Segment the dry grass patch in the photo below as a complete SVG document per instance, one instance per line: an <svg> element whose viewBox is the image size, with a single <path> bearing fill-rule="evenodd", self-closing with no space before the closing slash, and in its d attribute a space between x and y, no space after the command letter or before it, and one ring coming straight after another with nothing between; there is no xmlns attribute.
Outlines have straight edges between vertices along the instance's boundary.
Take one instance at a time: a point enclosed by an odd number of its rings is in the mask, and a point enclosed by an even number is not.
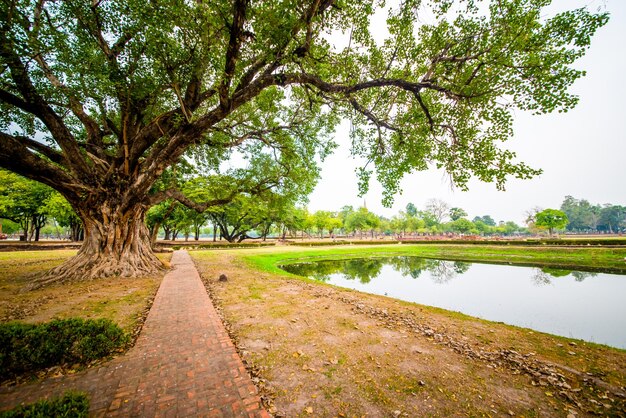
<svg viewBox="0 0 626 418"><path fill-rule="evenodd" d="M258 384L270 399L270 410L280 416L525 416L587 416L595 412L604 415L624 414L624 401L607 390L586 383L573 373L559 369L553 383L541 368L538 376L510 363L514 352L528 364L544 364L565 358L558 351L568 347L568 340L517 328L475 319L441 310L254 270L236 256L247 251L191 252L215 302L222 310L244 359L258 375ZM592 367L603 374L615 390L623 390L626 367L626 352L591 345L578 344L576 361L569 361L565 366L580 372ZM216 281L222 272L230 278L225 284Z"/></svg>
<svg viewBox="0 0 626 418"><path fill-rule="evenodd" d="M162 275L132 279L106 279L50 285L36 290L24 291L25 287L36 277L49 269L59 265L70 257L76 254L76 250L54 250L52 251L20 251L0 253L0 322L15 320L30 322L41 322L56 318L80 317L85 318L106 318L112 320L128 332L133 332L150 303L162 279ZM168 263L172 254L156 254L164 263Z"/></svg>

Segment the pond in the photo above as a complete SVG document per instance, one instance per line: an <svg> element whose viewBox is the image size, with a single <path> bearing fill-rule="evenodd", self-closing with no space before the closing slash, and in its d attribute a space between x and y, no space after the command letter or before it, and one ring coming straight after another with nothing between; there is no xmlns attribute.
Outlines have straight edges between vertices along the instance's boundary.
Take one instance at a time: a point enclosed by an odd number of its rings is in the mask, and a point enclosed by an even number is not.
<svg viewBox="0 0 626 418"><path fill-rule="evenodd" d="M338 286L459 312L476 317L532 329L557 335L599 343L626 349L626 276L613 274L540 268L428 259L409 256L390 257L317 261L280 266L286 271Z"/></svg>

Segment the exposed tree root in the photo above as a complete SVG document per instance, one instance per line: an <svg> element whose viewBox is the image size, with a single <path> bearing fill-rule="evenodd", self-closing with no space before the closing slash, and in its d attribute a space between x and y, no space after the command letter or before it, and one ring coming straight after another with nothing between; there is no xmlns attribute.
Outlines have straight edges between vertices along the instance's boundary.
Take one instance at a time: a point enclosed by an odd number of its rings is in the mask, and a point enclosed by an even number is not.
<svg viewBox="0 0 626 418"><path fill-rule="evenodd" d="M131 257L124 257L120 258L112 257L94 257L79 253L61 265L47 272L27 286L26 290L31 290L58 283L87 280L112 277L142 277L158 273L164 270L164 266L158 258L152 254L148 255L134 255Z"/></svg>

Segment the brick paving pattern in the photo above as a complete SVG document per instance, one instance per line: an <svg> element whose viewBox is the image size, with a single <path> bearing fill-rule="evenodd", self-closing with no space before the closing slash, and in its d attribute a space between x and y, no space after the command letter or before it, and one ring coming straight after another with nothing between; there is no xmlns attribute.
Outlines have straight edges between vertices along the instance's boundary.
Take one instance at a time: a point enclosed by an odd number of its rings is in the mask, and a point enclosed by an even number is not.
<svg viewBox="0 0 626 418"><path fill-rule="evenodd" d="M47 379L38 383L0 389L0 410L9 409L21 403L30 403L45 397L58 396L70 389L88 393L90 398L90 416L189 417L270 417L261 406L258 394L208 296L189 254L183 250L174 253L172 259L173 270L165 275L136 344L129 352L100 367L69 376Z"/></svg>

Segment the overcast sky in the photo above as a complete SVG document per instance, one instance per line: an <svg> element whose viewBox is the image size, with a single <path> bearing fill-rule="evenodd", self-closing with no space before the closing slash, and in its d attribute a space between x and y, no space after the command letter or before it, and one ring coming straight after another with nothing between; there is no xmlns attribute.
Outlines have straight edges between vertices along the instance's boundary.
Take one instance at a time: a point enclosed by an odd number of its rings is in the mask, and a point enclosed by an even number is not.
<svg viewBox="0 0 626 418"><path fill-rule="evenodd" d="M611 13L609 23L598 31L586 56L577 62L576 67L587 70L587 76L577 81L570 91L580 96L578 107L567 113L535 116L518 111L515 115L514 136L505 146L517 153L518 159L544 171L542 175L530 180L509 180L506 192L497 191L494 185L471 180L468 193L453 189L444 172L433 169L407 176L402 182L403 195L398 195L392 208L384 208L381 203L381 186L374 179L365 198L359 198L355 170L362 162L352 158L349 153L348 122L337 129L335 140L341 146L322 165L321 179L310 199L308 210L338 210L345 205L362 206L365 199L368 210L390 217L411 202L421 209L430 198L438 198L467 211L470 219L477 215L489 214L496 220L523 222L525 211L533 207L558 208L566 195L587 199L593 203L609 203L626 205L626 85L624 79L626 56L623 52L626 41L626 0L559 0L552 3L555 11L587 6L594 12L600 6Z"/></svg>

